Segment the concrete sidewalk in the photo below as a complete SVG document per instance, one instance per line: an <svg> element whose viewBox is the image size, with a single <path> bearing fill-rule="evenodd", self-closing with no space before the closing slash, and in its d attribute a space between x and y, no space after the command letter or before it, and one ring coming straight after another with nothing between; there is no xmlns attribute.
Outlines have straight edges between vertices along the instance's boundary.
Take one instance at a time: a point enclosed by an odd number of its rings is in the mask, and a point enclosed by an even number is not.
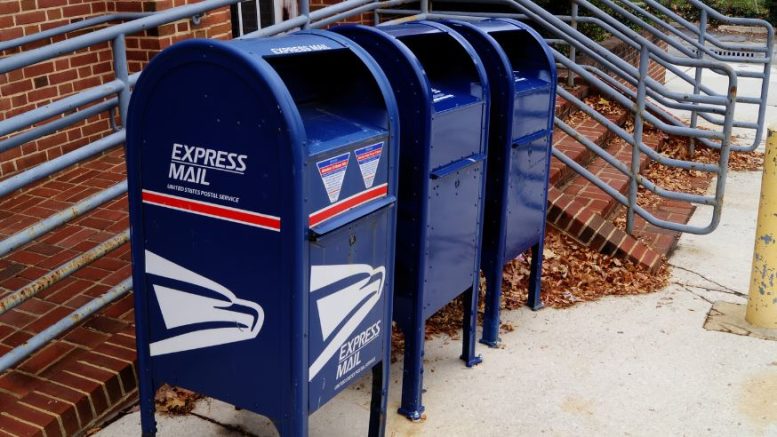
<svg viewBox="0 0 777 437"><path fill-rule="evenodd" d="M401 388L401 365L393 365L388 435L467 436L554 435L777 435L777 342L702 329L712 302L722 300L743 303L748 286L761 173L732 173L730 177L721 226L709 236L684 235L671 262L674 267L670 286L658 293L641 296L609 298L563 310L547 309L534 313L527 309L505 313L505 318L515 326L516 330L503 336L503 349L480 348L485 363L469 370L458 360L460 342L440 337L427 343L425 385L426 422L413 424L395 413ZM201 400L191 416L179 417L158 416L160 436L268 436L277 434L266 419L215 400ZM311 417L311 436L362 436L366 434L370 382L367 378L340 395ZM140 435L138 412L123 416L97 434L101 437ZM704 223L706 211L700 211L692 220Z"/></svg>

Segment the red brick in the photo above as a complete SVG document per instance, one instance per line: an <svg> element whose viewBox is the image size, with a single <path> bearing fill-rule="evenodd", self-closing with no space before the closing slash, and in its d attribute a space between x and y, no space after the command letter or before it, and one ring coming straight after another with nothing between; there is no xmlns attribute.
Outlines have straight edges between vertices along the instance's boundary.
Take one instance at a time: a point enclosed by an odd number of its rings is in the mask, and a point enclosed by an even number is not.
<svg viewBox="0 0 777 437"><path fill-rule="evenodd" d="M125 335L124 333L115 335L110 338L107 342L115 345L120 346L129 350L136 350L136 344L134 334L134 330L132 335Z"/></svg>
<svg viewBox="0 0 777 437"><path fill-rule="evenodd" d="M14 15L16 24L19 25L23 25L33 23L38 23L46 19L45 12L41 11L32 11L28 12L24 12L20 13Z"/></svg>
<svg viewBox="0 0 777 437"><path fill-rule="evenodd" d="M92 398L97 398L96 392L101 392L108 400L108 404L105 405L106 409L112 404L120 400L123 395L117 374L116 372L96 367L80 362L70 362L64 369L65 372L83 379L91 381L98 384L97 388L91 390Z"/></svg>
<svg viewBox="0 0 777 437"><path fill-rule="evenodd" d="M91 329L80 326L76 326L62 339L71 343L89 348L93 348L107 340L110 336L104 333Z"/></svg>
<svg viewBox="0 0 777 437"><path fill-rule="evenodd" d="M85 426L95 418L89 398L84 393L62 385L48 383L42 384L35 391L35 392L51 398L57 400L70 404L75 410L77 418L79 422L79 427Z"/></svg>
<svg viewBox="0 0 777 437"><path fill-rule="evenodd" d="M61 371L49 377L51 380L81 393L88 394L94 411L98 416L104 413L109 407L105 392L101 383L87 379L65 371Z"/></svg>
<svg viewBox="0 0 777 437"><path fill-rule="evenodd" d="M39 315L44 314L51 310L55 305L55 304L41 300L41 299L33 297L21 304L18 308L20 311L24 311L28 313Z"/></svg>
<svg viewBox="0 0 777 437"><path fill-rule="evenodd" d="M67 317L71 314L72 310L62 307L56 307L33 322L25 326L25 330L31 332L38 333L52 325Z"/></svg>
<svg viewBox="0 0 777 437"><path fill-rule="evenodd" d="M63 435L60 429L59 423L53 415L45 413L23 404L15 403L4 408L3 415L28 424L34 424L34 426L39 427L44 431L46 437L60 437Z"/></svg>
<svg viewBox="0 0 777 437"><path fill-rule="evenodd" d="M44 348L36 352L29 358L16 367L26 372L33 374L38 374L56 363L64 356L65 356L75 349L75 346L58 341L54 341L45 346Z"/></svg>
<svg viewBox="0 0 777 437"><path fill-rule="evenodd" d="M17 327L24 326L37 318L34 315L22 312L17 309L13 309L1 315L0 316L0 322L1 322L7 325Z"/></svg>
<svg viewBox="0 0 777 437"><path fill-rule="evenodd" d="M99 345L93 350L96 353L102 354L127 363L134 363L137 359L136 352L133 350L131 350L121 347L106 342Z"/></svg>
<svg viewBox="0 0 777 437"><path fill-rule="evenodd" d="M84 327L101 332L111 334L115 334L120 332L127 328L127 324L118 320L100 315L98 315L91 318L84 323ZM132 309L132 305L124 304L127 309L121 311L118 315L124 314L127 310ZM125 302L127 300L131 303L132 301L131 296L128 297L131 299L124 298ZM105 314L107 310L102 313Z"/></svg>
<svg viewBox="0 0 777 437"><path fill-rule="evenodd" d="M77 416L74 406L66 402L46 396L42 394L33 392L24 397L20 402L43 411L46 411L55 416L58 420L66 435L74 435L79 429L79 425Z"/></svg>
<svg viewBox="0 0 777 437"><path fill-rule="evenodd" d="M0 415L0 431L4 431L13 436L41 436L41 429L37 427L24 423L7 416Z"/></svg>
<svg viewBox="0 0 777 437"><path fill-rule="evenodd" d="M39 385L40 380L32 376L12 370L1 375L0 376L0 389L8 393L20 398L26 395Z"/></svg>
<svg viewBox="0 0 777 437"><path fill-rule="evenodd" d="M11 0L7 1L0 2L0 14L5 15L9 15L14 14L20 11L20 2Z"/></svg>

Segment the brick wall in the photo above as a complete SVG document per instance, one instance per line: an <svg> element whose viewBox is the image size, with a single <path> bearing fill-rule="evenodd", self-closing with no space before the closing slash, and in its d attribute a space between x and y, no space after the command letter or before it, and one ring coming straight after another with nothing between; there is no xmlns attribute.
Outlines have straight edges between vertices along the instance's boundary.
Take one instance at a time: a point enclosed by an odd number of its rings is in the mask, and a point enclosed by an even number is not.
<svg viewBox="0 0 777 437"><path fill-rule="evenodd" d="M370 13L366 13L352 17L342 22L343 23L352 23L369 25L373 25L373 16L371 12ZM341 2L341 0L310 0L310 7L311 11L319 9L328 6L336 4Z"/></svg>
<svg viewBox="0 0 777 437"><path fill-rule="evenodd" d="M109 43L103 43L48 61L0 75L0 120L6 119L75 93L113 80L113 56ZM94 16L117 12L153 12L196 1L187 0L119 1L103 0L1 0L0 5L0 41L6 41ZM15 173L59 156L100 138L110 132L110 114L103 113L60 131L0 154L0 178L5 178ZM127 38L129 72L138 72L159 51L178 41L192 37L209 38L229 38L231 34L229 7L208 12L199 26L193 26L189 20L181 20ZM0 58L104 27L103 25L29 44L20 49L12 49L0 53Z"/></svg>

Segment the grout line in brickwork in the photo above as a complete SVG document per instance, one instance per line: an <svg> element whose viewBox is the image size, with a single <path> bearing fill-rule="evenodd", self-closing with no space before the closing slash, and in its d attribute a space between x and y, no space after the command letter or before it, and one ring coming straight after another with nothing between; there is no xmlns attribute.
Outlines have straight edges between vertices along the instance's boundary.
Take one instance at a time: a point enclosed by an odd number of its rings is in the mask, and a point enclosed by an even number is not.
<svg viewBox="0 0 777 437"><path fill-rule="evenodd" d="M14 416L8 413L3 411L4 412L0 412L0 416L6 417L18 422L31 426L35 428L38 428L43 434L45 437L45 431L44 427L36 423L27 421L16 416Z"/></svg>
<svg viewBox="0 0 777 437"><path fill-rule="evenodd" d="M18 404L24 405L24 406L34 410L52 417L56 420L59 425L60 431L63 436L66 436L67 434L62 421L61 415L52 412L35 406L25 402L19 400Z"/></svg>
<svg viewBox="0 0 777 437"><path fill-rule="evenodd" d="M80 416L76 403L66 400L57 397L37 390L33 390L30 392L46 398L52 399L53 401L60 402L69 406L74 411L79 428L81 427L83 422Z"/></svg>

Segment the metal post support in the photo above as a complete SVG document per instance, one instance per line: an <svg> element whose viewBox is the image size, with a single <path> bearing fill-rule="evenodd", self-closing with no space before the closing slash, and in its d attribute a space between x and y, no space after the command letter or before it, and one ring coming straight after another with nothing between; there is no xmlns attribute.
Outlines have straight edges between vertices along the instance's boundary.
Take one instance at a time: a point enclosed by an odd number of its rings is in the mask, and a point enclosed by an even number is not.
<svg viewBox="0 0 777 437"><path fill-rule="evenodd" d="M115 76L117 80L121 81L124 85L122 89L118 91L119 111L122 126L126 125L128 106L129 108L130 95L129 74L128 70L125 34L119 34L113 41L113 60Z"/></svg>
<svg viewBox="0 0 777 437"><path fill-rule="evenodd" d="M641 46L639 70L639 78L634 124L634 145L632 149L629 200L627 216L627 232L631 234L634 228L634 208L637 202L637 198L638 184L637 180L640 170L640 147L642 143L643 129L644 122L643 117L645 110L646 88L646 81L650 59L648 46L644 44Z"/></svg>
<svg viewBox="0 0 777 437"><path fill-rule="evenodd" d="M577 21L579 10L579 6L576 0L571 0L571 27L576 30L578 29ZM574 72L568 69L567 72L567 84L570 88L574 86L575 77ZM569 59L574 63L576 63L576 48L573 44L568 47L570 48Z"/></svg>
<svg viewBox="0 0 777 437"><path fill-rule="evenodd" d="M309 0L300 0L300 15L307 17L307 20L302 26L303 29L308 29L310 26L310 9Z"/></svg>
<svg viewBox="0 0 777 437"><path fill-rule="evenodd" d="M706 38L706 30L708 18L706 9L702 9L700 12L699 27L699 33L698 40L700 45L704 46ZM700 92L703 70L701 67L696 67L695 72L694 95L698 95ZM697 128L698 118L698 112L694 109L691 115L690 128ZM695 138L690 138L688 149L689 156L693 156L695 152ZM703 59L705 53L698 48L696 58L699 59ZM698 105L696 102L694 106Z"/></svg>
<svg viewBox="0 0 777 437"><path fill-rule="evenodd" d="M773 280L777 272L777 123L769 127L764 163L757 225L748 304L746 314L746 321L752 325L763 328L772 328L777 329L777 288Z"/></svg>

